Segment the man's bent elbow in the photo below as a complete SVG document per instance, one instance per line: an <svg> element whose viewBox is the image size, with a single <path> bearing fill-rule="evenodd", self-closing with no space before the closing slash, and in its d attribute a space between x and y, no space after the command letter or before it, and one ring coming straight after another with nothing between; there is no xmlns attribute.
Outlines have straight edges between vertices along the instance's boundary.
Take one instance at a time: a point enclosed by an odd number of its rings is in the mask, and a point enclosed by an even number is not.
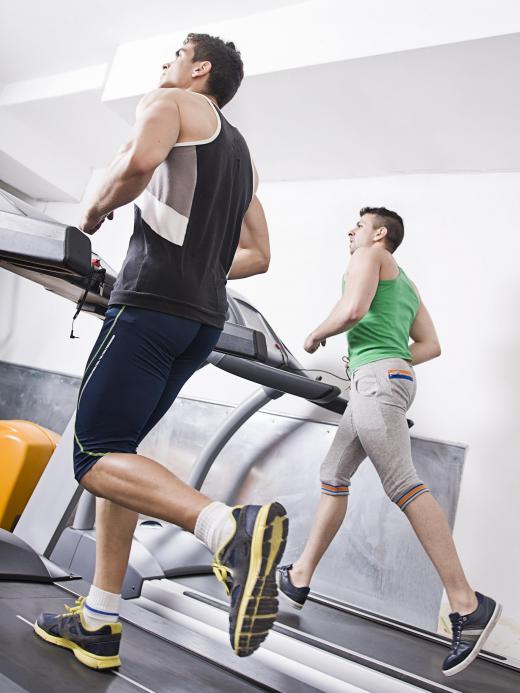
<svg viewBox="0 0 520 693"><path fill-rule="evenodd" d="M259 273L265 273L268 271L270 264L270 259L271 261L270 254L268 255L263 255L260 260L259 263Z"/></svg>
<svg viewBox="0 0 520 693"><path fill-rule="evenodd" d="M127 154L125 172L128 177L140 177L150 175L160 163L153 157L142 151L138 152L134 150L130 149Z"/></svg>
<svg viewBox="0 0 520 693"><path fill-rule="evenodd" d="M262 274L267 272L269 268L271 259L269 251L265 252L256 250L252 256L254 268L254 274Z"/></svg>
<svg viewBox="0 0 520 693"><path fill-rule="evenodd" d="M429 353L430 351L430 359L438 358L441 354L441 347L439 342L432 342L430 346Z"/></svg>
<svg viewBox="0 0 520 693"><path fill-rule="evenodd" d="M367 311L361 307L352 307L348 312L347 317L346 315L345 322L348 324L352 323L356 323L362 320L366 316Z"/></svg>

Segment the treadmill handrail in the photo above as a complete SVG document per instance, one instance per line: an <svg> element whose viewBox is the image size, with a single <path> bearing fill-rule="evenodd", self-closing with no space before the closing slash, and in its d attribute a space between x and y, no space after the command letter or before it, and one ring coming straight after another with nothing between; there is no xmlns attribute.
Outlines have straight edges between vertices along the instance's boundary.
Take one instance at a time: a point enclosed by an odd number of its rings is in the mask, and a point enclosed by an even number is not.
<svg viewBox="0 0 520 693"><path fill-rule="evenodd" d="M11 261L29 261L35 268L41 264L43 268L56 267L63 267L78 274L89 273L91 265L91 243L88 237L75 227L33 219L27 216L21 216L0 212L0 256ZM52 230L58 233L58 237L44 233L38 234L34 231L47 224Z"/></svg>
<svg viewBox="0 0 520 693"><path fill-rule="evenodd" d="M231 355L220 356L213 354L207 360L221 369L245 379L252 381L258 384L318 403L327 403L337 399L341 392L337 386L314 380L306 376L302 376L282 369Z"/></svg>

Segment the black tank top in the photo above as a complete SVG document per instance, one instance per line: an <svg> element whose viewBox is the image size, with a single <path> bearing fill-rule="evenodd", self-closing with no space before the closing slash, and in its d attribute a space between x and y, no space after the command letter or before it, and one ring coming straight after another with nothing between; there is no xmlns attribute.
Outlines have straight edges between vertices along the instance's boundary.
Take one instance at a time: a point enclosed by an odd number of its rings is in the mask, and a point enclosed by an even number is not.
<svg viewBox="0 0 520 693"><path fill-rule="evenodd" d="M125 260L110 297L110 304L125 304L174 314L222 328L227 314L226 281L239 240L242 222L253 195L253 173L251 157L245 140L238 130L229 124L208 98L215 111L218 123L215 133L206 141L176 143L164 162L157 167L148 186L135 202L134 228Z"/></svg>

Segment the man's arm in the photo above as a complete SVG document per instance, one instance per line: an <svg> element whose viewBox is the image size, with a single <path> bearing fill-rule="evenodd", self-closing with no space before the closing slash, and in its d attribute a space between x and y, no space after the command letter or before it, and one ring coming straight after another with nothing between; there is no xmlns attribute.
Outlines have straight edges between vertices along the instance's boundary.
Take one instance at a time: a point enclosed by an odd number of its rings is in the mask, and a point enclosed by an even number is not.
<svg viewBox="0 0 520 693"><path fill-rule="evenodd" d="M416 365L426 362L441 355L441 348L432 319L427 310L423 302L421 300L420 305L410 331L410 336L413 341L409 348L412 355L412 365Z"/></svg>
<svg viewBox="0 0 520 693"><path fill-rule="evenodd" d="M138 107L136 121L131 139L118 153L109 168L105 178L95 197L84 214L80 227L85 233L94 233L107 217L111 218L113 210L135 200L146 187L158 165L165 160L178 138L180 126L179 110L174 90L166 89L158 89L144 97Z"/></svg>
<svg viewBox="0 0 520 693"><path fill-rule="evenodd" d="M270 249L268 229L263 207L255 194L244 217L241 230L239 243L227 279L239 279L266 272L270 262Z"/></svg>
<svg viewBox="0 0 520 693"><path fill-rule="evenodd" d="M242 224L239 242L231 267L228 274L228 279L239 279L266 272L270 263L270 248L268 228L263 208L256 194L258 186L258 175L253 162L253 198L245 214Z"/></svg>
<svg viewBox="0 0 520 693"><path fill-rule="evenodd" d="M304 349L310 353L316 351L320 344L324 345L327 338L349 330L362 319L369 309L376 292L379 280L381 264L381 251L377 248L359 248L352 256L346 276L346 286L343 295L324 322L319 325L305 340Z"/></svg>

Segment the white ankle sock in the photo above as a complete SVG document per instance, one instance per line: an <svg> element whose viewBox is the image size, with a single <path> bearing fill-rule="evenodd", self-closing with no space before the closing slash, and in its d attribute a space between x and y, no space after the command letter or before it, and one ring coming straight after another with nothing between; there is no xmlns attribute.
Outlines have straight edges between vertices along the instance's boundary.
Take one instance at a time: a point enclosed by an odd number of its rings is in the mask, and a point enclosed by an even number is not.
<svg viewBox="0 0 520 693"><path fill-rule="evenodd" d="M99 628L105 623L109 623L118 621L121 595L108 592L100 589L92 585L83 607L83 616L88 628L93 629Z"/></svg>
<svg viewBox="0 0 520 693"><path fill-rule="evenodd" d="M235 527L235 523L231 513L232 508L221 502L215 501L204 508L199 515L196 522L194 533L197 538L207 545L214 555L220 547L228 540Z"/></svg>

